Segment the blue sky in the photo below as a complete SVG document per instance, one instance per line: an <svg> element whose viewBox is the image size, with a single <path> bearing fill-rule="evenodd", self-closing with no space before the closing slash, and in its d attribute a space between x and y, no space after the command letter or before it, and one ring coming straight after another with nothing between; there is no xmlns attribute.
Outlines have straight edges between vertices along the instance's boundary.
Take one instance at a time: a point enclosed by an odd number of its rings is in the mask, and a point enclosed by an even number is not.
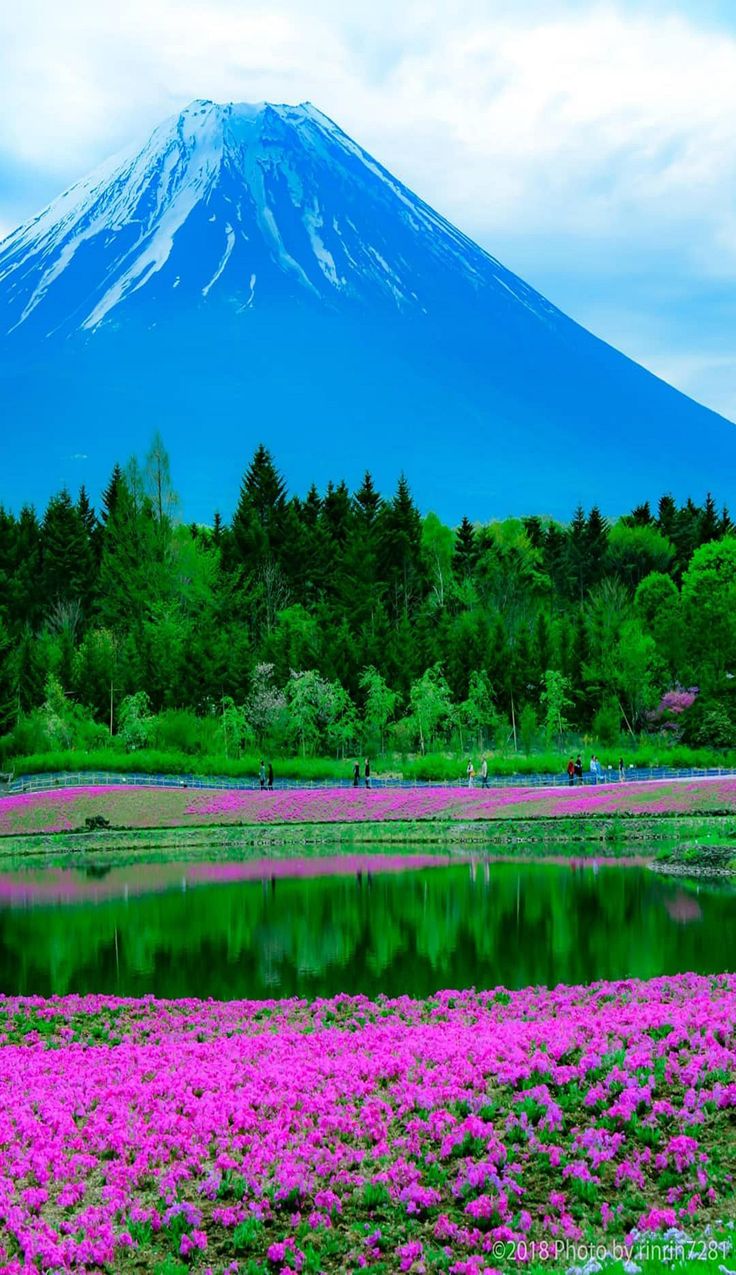
<svg viewBox="0 0 736 1275"><path fill-rule="evenodd" d="M580 322L692 395L736 420L736 4L722 0L586 3L525 0L409 0L396 6L395 0L210 0L201 6L184 0L128 0L120 7L89 0L26 0L0 9L0 235L7 232L108 155L134 141L194 97L235 100L313 101L433 205Z"/></svg>

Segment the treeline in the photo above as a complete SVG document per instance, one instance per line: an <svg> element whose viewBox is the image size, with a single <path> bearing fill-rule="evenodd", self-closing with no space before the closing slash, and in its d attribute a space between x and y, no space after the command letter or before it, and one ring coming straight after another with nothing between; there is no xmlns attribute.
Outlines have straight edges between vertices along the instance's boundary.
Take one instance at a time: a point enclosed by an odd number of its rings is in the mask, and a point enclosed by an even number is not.
<svg viewBox="0 0 736 1275"><path fill-rule="evenodd" d="M645 503L610 526L597 508L577 510L568 525L540 516L447 527L432 513L422 517L404 477L390 497L377 492L369 473L354 493L343 482L291 496L268 451L260 445L244 475L237 508L229 525L216 514L211 526L183 524L164 446L157 436L145 461L115 467L96 512L83 488L76 500L66 490L53 497L40 520L32 508L0 512L0 729L5 754L64 747L96 747L112 735L132 748L146 746L170 723L165 746L235 755L254 745L297 749L301 752L501 746L509 740L522 749L562 742L569 731L614 743L622 732L664 731L693 745L728 747L736 734L736 539L730 517L708 496L702 506L663 496L655 510Z"/></svg>

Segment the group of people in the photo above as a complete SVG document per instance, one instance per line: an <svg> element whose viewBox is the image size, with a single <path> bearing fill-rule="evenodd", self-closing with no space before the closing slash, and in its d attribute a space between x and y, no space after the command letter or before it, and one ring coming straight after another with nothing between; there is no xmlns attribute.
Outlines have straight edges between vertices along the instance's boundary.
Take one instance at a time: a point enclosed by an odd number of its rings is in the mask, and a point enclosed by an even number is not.
<svg viewBox="0 0 736 1275"><path fill-rule="evenodd" d="M366 789L371 787L371 775L370 760L366 758L364 764L364 781ZM353 787L360 787L361 769L360 763L356 760L353 770Z"/></svg>
<svg viewBox="0 0 736 1275"><path fill-rule="evenodd" d="M488 765L486 757L483 757L480 772L480 785L483 789L488 787ZM467 764L466 771L468 787L473 788L475 781L475 768L471 759L469 759Z"/></svg>
<svg viewBox="0 0 736 1275"><path fill-rule="evenodd" d="M583 765L581 756L579 753L575 760L569 759L566 769L569 785L573 787L575 783L583 785ZM597 755L593 754L590 759L589 766L590 777L593 784L597 784L604 781L603 767ZM625 780L625 765L623 757L619 757L618 775L620 783Z"/></svg>

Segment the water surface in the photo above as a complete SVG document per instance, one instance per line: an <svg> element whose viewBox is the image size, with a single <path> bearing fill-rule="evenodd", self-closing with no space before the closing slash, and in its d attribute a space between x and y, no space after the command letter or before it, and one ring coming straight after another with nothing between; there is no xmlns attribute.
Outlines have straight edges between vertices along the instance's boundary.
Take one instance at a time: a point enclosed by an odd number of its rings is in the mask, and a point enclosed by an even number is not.
<svg viewBox="0 0 736 1275"><path fill-rule="evenodd" d="M127 868L0 873L0 991L11 994L102 992L133 996L243 998L332 995L336 992L425 996L440 987L549 985L687 971L716 972L736 969L736 892L730 885L690 885L657 876L642 865L599 863L484 862L414 856L402 861L396 854L327 861L144 865Z"/></svg>

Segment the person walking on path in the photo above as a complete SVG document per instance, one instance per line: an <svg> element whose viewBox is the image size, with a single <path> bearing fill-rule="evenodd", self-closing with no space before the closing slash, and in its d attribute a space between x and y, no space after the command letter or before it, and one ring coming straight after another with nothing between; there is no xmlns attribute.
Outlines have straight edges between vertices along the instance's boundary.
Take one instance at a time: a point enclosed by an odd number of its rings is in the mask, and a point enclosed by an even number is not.
<svg viewBox="0 0 736 1275"><path fill-rule="evenodd" d="M472 760L468 760L466 774L467 772L468 783L468 787L472 789L474 782L475 770L473 765Z"/></svg>
<svg viewBox="0 0 736 1275"><path fill-rule="evenodd" d="M583 771L581 755L579 753L574 764L574 774L580 785L583 785Z"/></svg>
<svg viewBox="0 0 736 1275"><path fill-rule="evenodd" d="M595 761L596 763L596 783L603 783L604 781L603 769L600 760L596 755Z"/></svg>
<svg viewBox="0 0 736 1275"><path fill-rule="evenodd" d="M589 766L589 769L592 783L596 784L598 780L597 760L595 755L591 755Z"/></svg>
<svg viewBox="0 0 736 1275"><path fill-rule="evenodd" d="M359 786L360 776L360 765L357 761L354 765L353 772L353 787L357 788Z"/></svg>
<svg viewBox="0 0 736 1275"><path fill-rule="evenodd" d="M268 767L268 773L267 786L269 790L273 790L274 784L274 774L273 767L271 762L269 762Z"/></svg>
<svg viewBox="0 0 736 1275"><path fill-rule="evenodd" d="M371 775L370 762L368 758L366 758L365 761L364 773L365 785L366 789L371 787Z"/></svg>
<svg viewBox="0 0 736 1275"><path fill-rule="evenodd" d="M567 765L566 771L568 779L569 786L573 786L575 777L575 765L572 758L570 758Z"/></svg>
<svg viewBox="0 0 736 1275"><path fill-rule="evenodd" d="M259 779L260 789L263 790L265 786L266 782L266 772L264 760L262 759L260 763L259 775Z"/></svg>
<svg viewBox="0 0 736 1275"><path fill-rule="evenodd" d="M619 782L625 782L625 769L624 760L622 756L619 759L618 768L619 778Z"/></svg>
<svg viewBox="0 0 736 1275"><path fill-rule="evenodd" d="M482 760L481 769L481 787L485 789L488 787L488 764L485 755Z"/></svg>

